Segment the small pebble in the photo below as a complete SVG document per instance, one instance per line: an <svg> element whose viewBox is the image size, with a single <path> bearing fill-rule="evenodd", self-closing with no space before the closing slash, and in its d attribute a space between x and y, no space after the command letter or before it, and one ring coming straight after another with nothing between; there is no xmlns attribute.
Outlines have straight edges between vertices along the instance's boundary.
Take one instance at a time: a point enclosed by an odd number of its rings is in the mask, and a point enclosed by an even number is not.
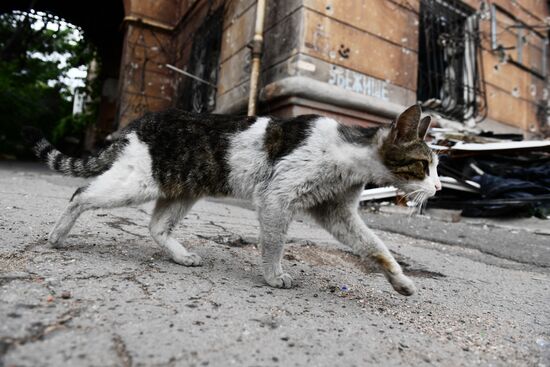
<svg viewBox="0 0 550 367"><path fill-rule="evenodd" d="M67 299L71 298L71 293L68 291L62 291L61 296L62 299Z"/></svg>

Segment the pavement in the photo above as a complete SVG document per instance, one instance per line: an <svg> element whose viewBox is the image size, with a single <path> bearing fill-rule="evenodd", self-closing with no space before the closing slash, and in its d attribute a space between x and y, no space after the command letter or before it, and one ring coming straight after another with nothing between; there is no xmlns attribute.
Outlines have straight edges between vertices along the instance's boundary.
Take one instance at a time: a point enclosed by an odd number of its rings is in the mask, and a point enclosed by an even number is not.
<svg viewBox="0 0 550 367"><path fill-rule="evenodd" d="M80 218L62 250L48 248L44 239L81 180L59 176L38 165L0 162L0 366L461 366L550 366L550 296L549 237L532 232L444 221L426 217L364 211L364 218L387 244L417 286L419 292L410 298L397 294L372 264L357 257L305 217L299 217L290 228L283 265L294 278L292 289L274 289L265 285L258 269L257 220L245 202L207 199L200 202L175 230L176 237L203 258L205 266L190 269L173 263L148 235L147 224L152 205L88 212Z"/></svg>

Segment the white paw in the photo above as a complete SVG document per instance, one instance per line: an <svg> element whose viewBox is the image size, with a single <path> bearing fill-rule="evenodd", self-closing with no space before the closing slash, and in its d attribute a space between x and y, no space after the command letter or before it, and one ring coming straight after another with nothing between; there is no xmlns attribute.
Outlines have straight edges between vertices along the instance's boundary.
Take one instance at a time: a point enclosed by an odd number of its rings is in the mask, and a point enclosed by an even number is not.
<svg viewBox="0 0 550 367"><path fill-rule="evenodd" d="M51 235L48 239L47 244L50 248L57 249L61 247L62 245L62 241L58 239L52 238L52 236Z"/></svg>
<svg viewBox="0 0 550 367"><path fill-rule="evenodd" d="M185 254L180 254L172 256L173 261L179 264L186 266L201 266L202 264L202 258L198 255L194 253L188 252Z"/></svg>
<svg viewBox="0 0 550 367"><path fill-rule="evenodd" d="M403 274L397 274L395 275L390 275L389 280L393 288L399 293L406 296L411 296L416 292L416 288L412 280Z"/></svg>
<svg viewBox="0 0 550 367"><path fill-rule="evenodd" d="M268 276L264 276L265 279L268 284L273 287L278 288L291 288L292 284L292 278L289 274L285 273L283 273L279 275Z"/></svg>

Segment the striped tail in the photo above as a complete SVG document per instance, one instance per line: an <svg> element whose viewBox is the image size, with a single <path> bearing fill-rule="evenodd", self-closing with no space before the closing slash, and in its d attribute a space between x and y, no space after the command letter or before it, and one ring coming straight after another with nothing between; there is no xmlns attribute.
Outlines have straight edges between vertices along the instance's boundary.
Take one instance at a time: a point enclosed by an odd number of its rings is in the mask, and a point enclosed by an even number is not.
<svg viewBox="0 0 550 367"><path fill-rule="evenodd" d="M126 139L117 140L110 145L94 155L83 158L79 158L69 157L53 147L50 142L46 139L40 130L32 127L24 127L22 130L23 137L32 148L36 156L41 160L46 162L50 169L67 175L79 177L89 177L96 176L108 170L116 159L119 153L127 143Z"/></svg>

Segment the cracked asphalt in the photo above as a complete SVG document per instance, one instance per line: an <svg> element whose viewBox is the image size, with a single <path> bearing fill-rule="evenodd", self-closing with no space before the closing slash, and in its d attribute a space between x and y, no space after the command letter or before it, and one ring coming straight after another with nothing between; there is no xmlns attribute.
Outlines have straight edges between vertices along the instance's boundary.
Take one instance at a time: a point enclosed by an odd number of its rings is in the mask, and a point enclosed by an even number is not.
<svg viewBox="0 0 550 367"><path fill-rule="evenodd" d="M202 200L176 229L176 237L201 256L206 265L192 269L173 263L150 238L147 227L151 205L85 213L76 224L64 248L55 251L45 244L47 234L81 180L59 176L37 165L2 162L0 168L0 366L359 366L368 365L391 366L550 366L550 271L544 262L531 261L528 255L508 256L499 247L498 237L490 244L491 252L478 247L436 242L376 229L419 288L418 294L408 298L396 294L373 265L357 257L304 217L291 225L284 265L297 284L289 291L266 287L257 267L259 256L256 246L258 226L254 212L230 201ZM400 218L386 215L382 220L385 226L400 225ZM536 249L544 258L550 248L538 243ZM380 221L376 214L367 214L373 222Z"/></svg>

